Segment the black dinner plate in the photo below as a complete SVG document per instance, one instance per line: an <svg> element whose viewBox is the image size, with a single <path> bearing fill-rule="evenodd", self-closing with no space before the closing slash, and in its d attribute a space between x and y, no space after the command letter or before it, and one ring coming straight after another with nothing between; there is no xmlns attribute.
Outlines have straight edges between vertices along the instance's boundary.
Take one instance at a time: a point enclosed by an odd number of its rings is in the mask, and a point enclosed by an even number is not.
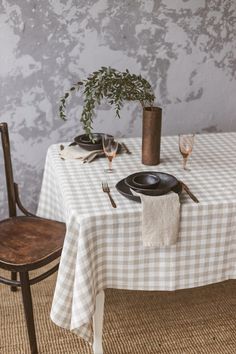
<svg viewBox="0 0 236 354"><path fill-rule="evenodd" d="M105 134L103 133L93 133L92 135L94 139L94 142L92 142L87 134L83 134L78 136L74 138L74 142L84 149L89 151L98 150L102 150L103 148L102 142L102 138ZM107 136L112 137L114 136L106 134Z"/></svg>
<svg viewBox="0 0 236 354"><path fill-rule="evenodd" d="M172 175L161 172L155 172L151 171L151 173L155 173L156 174L160 177L160 181L156 189L152 190L151 189L147 190L147 189L140 191L140 189L136 191L146 195L150 195L155 196L167 194L168 192L173 191L179 194L180 194L182 189L180 184L178 180L173 176ZM137 202L141 202L140 197L133 195L131 188L128 186L126 182L127 178L125 178L121 180L116 184L116 188L120 194L129 199Z"/></svg>

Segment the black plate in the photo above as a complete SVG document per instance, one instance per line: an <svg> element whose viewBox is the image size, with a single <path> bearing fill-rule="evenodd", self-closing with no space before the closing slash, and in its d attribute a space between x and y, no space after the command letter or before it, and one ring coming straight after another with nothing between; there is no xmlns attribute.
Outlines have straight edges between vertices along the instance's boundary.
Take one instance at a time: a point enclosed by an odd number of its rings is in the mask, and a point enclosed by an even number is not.
<svg viewBox="0 0 236 354"><path fill-rule="evenodd" d="M131 200L133 200L140 203L141 201L140 197L136 196L133 195L130 189L126 183L125 184L125 179L121 179L116 185L116 188L120 194L121 194L125 197Z"/></svg>
<svg viewBox="0 0 236 354"><path fill-rule="evenodd" d="M156 175L160 180L160 181L156 187L152 189L148 189L136 188L138 187L133 184L133 177L137 176L140 172L129 175L125 180L125 183L131 188L137 191L146 195L153 195L153 196L166 194L167 193L173 189L178 183L177 179L173 176L172 175L160 172L150 171L144 171L141 173L151 174Z"/></svg>
<svg viewBox="0 0 236 354"><path fill-rule="evenodd" d="M160 182L155 190L146 190L142 191L142 194L156 196L166 194L171 191L173 191L180 194L182 189L181 185L180 184L177 179L173 176L165 173L159 172L155 172L160 178ZM133 195L131 190L129 186L128 186L126 182L126 178L124 178L116 184L116 187L119 192L124 196L129 199L137 202L141 202L140 197ZM138 193L141 190L137 190Z"/></svg>
<svg viewBox="0 0 236 354"><path fill-rule="evenodd" d="M160 181L160 177L155 174L151 173L144 172L140 172L136 174L132 178L130 187L135 187L135 189L140 189L138 188L145 189L152 189L156 188ZM130 185L129 184L129 183L126 184ZM127 178L126 181L127 182Z"/></svg>
<svg viewBox="0 0 236 354"><path fill-rule="evenodd" d="M74 138L74 141L81 147L86 150L90 151L97 150L101 150L103 149L102 142L102 138L105 134L103 133L93 133L92 135L95 141L94 143L90 140L87 134L83 134L78 136ZM112 137L114 136L106 134L107 136Z"/></svg>

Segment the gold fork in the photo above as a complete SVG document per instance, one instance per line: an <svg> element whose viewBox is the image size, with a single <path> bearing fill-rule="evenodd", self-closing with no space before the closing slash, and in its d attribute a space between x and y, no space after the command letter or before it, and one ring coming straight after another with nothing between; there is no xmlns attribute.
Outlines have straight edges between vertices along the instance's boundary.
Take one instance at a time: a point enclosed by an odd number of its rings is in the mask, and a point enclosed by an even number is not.
<svg viewBox="0 0 236 354"><path fill-rule="evenodd" d="M107 193L109 197L112 207L115 208L117 207L116 204L113 199L110 193L110 189L107 182L102 182L102 186L103 192Z"/></svg>

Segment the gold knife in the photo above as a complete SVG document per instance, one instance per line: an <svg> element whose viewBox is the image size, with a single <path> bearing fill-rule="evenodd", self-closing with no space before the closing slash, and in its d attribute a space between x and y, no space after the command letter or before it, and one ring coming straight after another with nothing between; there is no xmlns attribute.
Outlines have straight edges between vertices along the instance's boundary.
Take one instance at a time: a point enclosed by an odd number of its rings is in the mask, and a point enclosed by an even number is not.
<svg viewBox="0 0 236 354"><path fill-rule="evenodd" d="M183 190L185 190L185 191L189 196L195 203L199 203L199 201L196 196L192 193L186 184L181 181L180 182L182 185Z"/></svg>

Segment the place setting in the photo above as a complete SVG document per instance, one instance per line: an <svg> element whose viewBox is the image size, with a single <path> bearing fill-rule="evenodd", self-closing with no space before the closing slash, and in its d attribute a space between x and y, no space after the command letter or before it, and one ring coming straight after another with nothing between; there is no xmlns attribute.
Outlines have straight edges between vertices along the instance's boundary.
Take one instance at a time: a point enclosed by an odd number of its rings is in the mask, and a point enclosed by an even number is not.
<svg viewBox="0 0 236 354"><path fill-rule="evenodd" d="M200 203L199 202L198 198L192 193L187 185L182 181L176 178L175 176L168 173L155 171L141 171L129 175L121 180L116 184L116 188L120 194L129 199L140 203L141 201L140 194L148 196L156 197L167 194L171 192L177 193L180 196L182 192L186 192L191 199L196 203Z"/></svg>
<svg viewBox="0 0 236 354"><path fill-rule="evenodd" d="M112 166L112 160L114 156L122 154L126 154L131 155L132 153L124 142L118 142L113 135L102 133L92 133L91 135L83 134L75 137L73 142L66 146L60 144L60 150L59 155L62 160L70 160L77 159L84 163L92 163L95 159L108 156L109 162L109 166L108 170L112 171L111 164Z"/></svg>
<svg viewBox="0 0 236 354"><path fill-rule="evenodd" d="M185 191L188 195L195 203L199 203L199 201L195 195L190 191L186 184L176 178L175 176L168 173L156 171L141 171L131 174L119 181L116 185L117 191L123 196L128 199L142 204L141 223L141 240L144 247L163 247L175 245L178 240L179 234L179 229L181 210L181 202L180 195Z"/></svg>
<svg viewBox="0 0 236 354"><path fill-rule="evenodd" d="M137 202L141 202L140 196L137 194L141 194L149 196L158 196L166 194L172 191L179 193L181 192L181 187L179 181L173 176L169 174L161 172L149 171L143 171L132 174L121 180L116 184L116 188L120 194L129 199Z"/></svg>

